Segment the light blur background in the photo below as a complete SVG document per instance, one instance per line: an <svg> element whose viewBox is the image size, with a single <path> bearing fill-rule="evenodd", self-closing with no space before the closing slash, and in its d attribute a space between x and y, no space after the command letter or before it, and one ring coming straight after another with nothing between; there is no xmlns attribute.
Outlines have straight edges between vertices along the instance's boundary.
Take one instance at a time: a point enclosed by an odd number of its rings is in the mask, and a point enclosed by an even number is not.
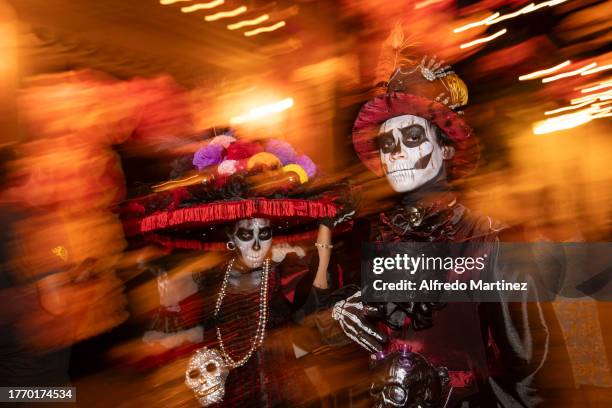
<svg viewBox="0 0 612 408"><path fill-rule="evenodd" d="M477 173L456 186L468 206L509 224L527 227L528 239L565 242L610 241L611 226L612 94L612 2L599 0L475 1L276 0L200 0L0 0L0 109L3 188L1 195L5 230L3 263L11 262L11 283L2 289L3 304L38 304L31 308L5 309L0 318L17 328L19 340L34 350L72 349L71 378L79 387L83 406L133 406L159 401L159 386L171 381L182 366L177 362L146 373L127 367L142 354L158 352L143 349L132 325L160 303L154 280L136 267L156 255L154 248L130 250L115 209L138 190L138 184L166 179L171 159L190 151L211 127L235 126L244 137L273 137L287 140L314 159L330 178L350 177L367 188L362 214L377 208L389 194L358 161L352 149L350 130L359 107L369 98L381 45L396 24L401 23L420 53L442 57L467 82L470 98L464 115L483 145ZM571 354L581 357L573 361L575 385L583 394L585 406L603 406L612 385L608 357L612 338L607 305L585 301L584 313L559 307L575 324L565 331ZM107 383L123 390L108 396L97 388ZM320 396L334 392L320 385ZM183 392L178 400L194 402ZM590 341L575 337L581 331Z"/></svg>

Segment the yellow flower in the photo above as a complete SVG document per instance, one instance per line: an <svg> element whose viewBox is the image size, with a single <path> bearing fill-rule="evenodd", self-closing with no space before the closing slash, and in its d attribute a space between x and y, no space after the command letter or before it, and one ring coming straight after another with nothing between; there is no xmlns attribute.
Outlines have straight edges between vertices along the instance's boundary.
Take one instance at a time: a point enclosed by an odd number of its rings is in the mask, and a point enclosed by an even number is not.
<svg viewBox="0 0 612 408"><path fill-rule="evenodd" d="M288 164L281 169L285 172L292 172L296 173L299 177L301 185L302 184L308 182L308 176L304 168L297 164Z"/></svg>

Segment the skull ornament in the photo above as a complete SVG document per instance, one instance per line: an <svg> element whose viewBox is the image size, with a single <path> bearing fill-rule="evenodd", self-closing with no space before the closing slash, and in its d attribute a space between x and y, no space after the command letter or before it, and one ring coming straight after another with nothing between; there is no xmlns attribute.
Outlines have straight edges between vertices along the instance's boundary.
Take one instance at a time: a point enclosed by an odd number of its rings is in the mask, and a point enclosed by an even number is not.
<svg viewBox="0 0 612 408"><path fill-rule="evenodd" d="M208 406L222 401L225 393L225 381L229 372L224 360L218 351L204 347L196 352L190 359L185 375L185 384L193 391L201 406Z"/></svg>
<svg viewBox="0 0 612 408"><path fill-rule="evenodd" d="M399 350L386 355L378 354L373 355L374 364L376 369L376 378L371 387L370 394L375 398L375 408L401 407L410 408L433 408L442 406L443 398L447 395L450 382L447 369L443 367L436 368L420 354L404 350Z"/></svg>
<svg viewBox="0 0 612 408"><path fill-rule="evenodd" d="M270 225L270 220L261 218L253 218L251 219L244 219L239 221L235 224L233 232L229 236L231 243L232 241L240 254L241 261L249 268L257 268L263 265L265 259L272 245L272 229Z"/></svg>
<svg viewBox="0 0 612 408"><path fill-rule="evenodd" d="M410 115L402 115L387 120L380 126L378 139L380 156L382 167L388 181L393 189L397 192L405 192L412 191L420 187L438 175L442 168L444 160L452 156L452 148L447 146L443 147L438 139L437 130L434 124L421 117Z"/></svg>

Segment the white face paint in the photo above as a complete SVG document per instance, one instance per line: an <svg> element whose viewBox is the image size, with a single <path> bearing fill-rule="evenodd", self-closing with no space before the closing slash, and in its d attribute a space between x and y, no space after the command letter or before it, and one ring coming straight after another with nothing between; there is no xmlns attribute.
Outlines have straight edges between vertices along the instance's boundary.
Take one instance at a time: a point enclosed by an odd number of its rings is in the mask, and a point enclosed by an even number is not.
<svg viewBox="0 0 612 408"><path fill-rule="evenodd" d="M394 190L398 192L406 192L415 190L438 175L444 160L443 148L438 144L435 126L430 122L423 118L411 115L403 115L386 120L379 129L379 148L382 167L387 179Z"/></svg>
<svg viewBox="0 0 612 408"><path fill-rule="evenodd" d="M240 254L242 262L249 268L258 268L263 264L272 244L272 229L270 225L270 219L254 218L252 219L244 219L237 222L234 228L234 233L230 236Z"/></svg>

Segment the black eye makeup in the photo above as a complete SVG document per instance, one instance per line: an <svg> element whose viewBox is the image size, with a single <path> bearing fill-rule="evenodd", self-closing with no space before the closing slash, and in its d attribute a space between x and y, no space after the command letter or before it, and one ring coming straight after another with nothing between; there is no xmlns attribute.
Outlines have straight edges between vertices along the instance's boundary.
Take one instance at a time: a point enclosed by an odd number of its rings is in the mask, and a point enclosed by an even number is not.
<svg viewBox="0 0 612 408"><path fill-rule="evenodd" d="M414 124L401 129L400 130L402 137L402 142L406 147L411 148L417 147L423 143L427 140L425 133L425 129L420 125Z"/></svg>
<svg viewBox="0 0 612 408"><path fill-rule="evenodd" d="M263 227L265 228L261 228L258 235L260 240L264 241L268 240L272 238L272 229L269 227Z"/></svg>
<svg viewBox="0 0 612 408"><path fill-rule="evenodd" d="M253 239L254 233L252 229L240 228L239 228L236 233L236 237L242 241L249 241Z"/></svg>
<svg viewBox="0 0 612 408"><path fill-rule="evenodd" d="M395 149L396 143L392 131L388 131L390 132L381 133L378 137L378 146L380 150L384 153L390 153Z"/></svg>

